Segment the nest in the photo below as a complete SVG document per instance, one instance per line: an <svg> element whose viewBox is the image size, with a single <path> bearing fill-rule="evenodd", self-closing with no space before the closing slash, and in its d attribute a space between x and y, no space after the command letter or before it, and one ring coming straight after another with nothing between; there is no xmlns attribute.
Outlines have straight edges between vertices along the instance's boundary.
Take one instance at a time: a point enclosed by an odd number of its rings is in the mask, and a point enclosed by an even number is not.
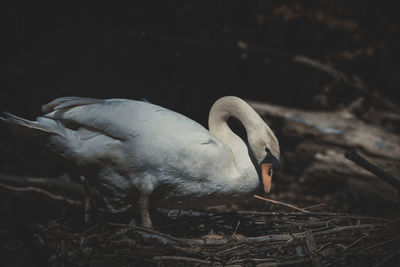
<svg viewBox="0 0 400 267"><path fill-rule="evenodd" d="M349 266L379 266L399 261L400 237L400 221L371 217L323 212L265 212L243 211L224 213L171 211L164 214L162 225L155 230L126 224L113 223L99 224L84 227L78 230L73 220L62 222L52 222L46 225L38 225L37 238L54 253L50 258L50 264L54 266L143 266L153 265L162 266L238 266L279 266L283 265L308 266Z"/></svg>

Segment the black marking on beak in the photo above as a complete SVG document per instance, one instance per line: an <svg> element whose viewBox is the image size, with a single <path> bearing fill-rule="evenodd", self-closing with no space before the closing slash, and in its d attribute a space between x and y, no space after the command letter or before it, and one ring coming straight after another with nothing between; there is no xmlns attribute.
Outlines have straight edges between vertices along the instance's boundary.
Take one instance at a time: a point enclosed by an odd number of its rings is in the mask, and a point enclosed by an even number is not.
<svg viewBox="0 0 400 267"><path fill-rule="evenodd" d="M272 154L270 150L267 148L265 148L265 149L267 153L266 157L262 160L261 164L264 163L272 163L272 167L274 171L278 171L280 168L280 160Z"/></svg>
<svg viewBox="0 0 400 267"><path fill-rule="evenodd" d="M263 185L262 177L261 164L264 163L272 163L272 167L274 171L278 171L280 167L280 160L273 155L267 147L266 149L267 155L261 163L258 163L258 162L251 150L249 145L246 141L245 144L247 145L248 151L249 156L257 172L259 179L260 185Z"/></svg>

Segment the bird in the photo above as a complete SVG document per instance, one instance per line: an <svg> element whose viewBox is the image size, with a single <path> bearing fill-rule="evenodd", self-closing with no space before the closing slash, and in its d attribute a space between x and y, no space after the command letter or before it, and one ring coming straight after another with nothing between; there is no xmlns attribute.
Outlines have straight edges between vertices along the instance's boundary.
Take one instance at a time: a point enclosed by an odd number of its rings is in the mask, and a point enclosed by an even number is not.
<svg viewBox="0 0 400 267"><path fill-rule="evenodd" d="M224 96L216 101L210 109L208 122L209 130L184 115L149 102L129 99L102 99L82 97L60 97L42 106L43 115L31 121L3 111L0 117L0 121L6 124L15 132L38 143L53 154L66 165L72 167L88 180L90 185L96 188L100 193L105 206L110 213L117 213L137 208L142 226L152 228L153 224L149 212L150 207L159 207L179 209L192 209L234 203L244 200L262 188L267 194L270 190L273 172L279 170L280 160L280 148L277 138L269 126L247 102L237 96ZM238 119L246 129L247 140L242 140L229 126L227 121L232 117Z"/></svg>

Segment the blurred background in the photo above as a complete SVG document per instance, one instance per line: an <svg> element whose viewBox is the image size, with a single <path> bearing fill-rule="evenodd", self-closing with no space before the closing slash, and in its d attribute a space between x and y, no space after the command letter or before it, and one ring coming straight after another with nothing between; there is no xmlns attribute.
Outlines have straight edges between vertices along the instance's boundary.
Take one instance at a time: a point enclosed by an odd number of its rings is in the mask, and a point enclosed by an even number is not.
<svg viewBox="0 0 400 267"><path fill-rule="evenodd" d="M304 111L322 111L333 112L344 109L350 110L363 122L380 127L398 135L400 119L391 113L399 113L397 91L400 84L399 52L400 42L400 20L392 2L356 1L235 1L136 1L130 5L84 4L73 6L60 4L16 3L4 9L2 48L0 66L0 109L32 120L41 114L40 106L60 96L84 96L88 97L144 99L186 115L207 127L208 112L214 101L224 95L235 95L246 99ZM65 168L39 153L40 147L22 141L2 129L0 148L0 172L44 176L58 175L65 172ZM292 172L288 183L299 178L307 164L298 160L299 140L305 136L289 137L284 132L281 121L271 120L266 119L279 137L282 152L293 152L292 163L286 165L286 173ZM376 112L390 112L385 117ZM287 154L283 154L283 163ZM313 155L322 149L318 148Z"/></svg>
<svg viewBox="0 0 400 267"><path fill-rule="evenodd" d="M88 97L144 99L184 114L207 127L208 112L214 101L224 95L235 95L246 99L297 110L333 112L344 109L349 110L361 121L397 135L400 126L397 90L400 85L399 51L400 43L400 22L393 2L359 1L231 1L136 1L130 5L84 4L73 6L60 4L16 3L4 9L3 24L3 35L0 65L0 109L31 119L41 114L40 106L60 96L84 96ZM40 147L17 139L10 132L2 130L0 148L0 172L38 176L53 176L65 173L65 168L39 153ZM270 119L266 118L280 140L284 165L281 185L292 184L302 179L305 169L324 148L309 149L310 145L306 144L306 153L300 144L309 135L287 136L281 120ZM383 165L398 171L392 162ZM318 143L318 137L312 135L311 142ZM327 191L321 190L322 197Z"/></svg>
<svg viewBox="0 0 400 267"><path fill-rule="evenodd" d="M152 102L181 112L204 124L211 104L222 95L236 95L244 98L311 109L322 107L312 98L319 93L330 78L320 73L293 62L293 57L299 55L307 56L334 67L350 76L359 76L372 92L376 91L398 103L396 91L400 84L399 51L399 21L393 1L357 1L242 1L136 1L128 6L104 4L71 6L59 4L17 3L3 10L2 48L0 67L0 108L23 116L34 117L40 114L40 105L60 96L73 95L106 98L116 97L138 99L145 98ZM343 88L335 88L335 99L322 108L333 108L352 99L352 92Z"/></svg>

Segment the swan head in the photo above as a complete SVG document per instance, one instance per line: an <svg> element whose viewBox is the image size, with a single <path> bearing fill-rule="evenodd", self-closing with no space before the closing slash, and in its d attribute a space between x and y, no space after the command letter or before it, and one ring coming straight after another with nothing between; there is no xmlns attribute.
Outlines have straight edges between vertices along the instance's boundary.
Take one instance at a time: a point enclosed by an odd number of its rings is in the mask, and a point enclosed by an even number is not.
<svg viewBox="0 0 400 267"><path fill-rule="evenodd" d="M262 123L262 125L258 125L253 131L249 131L248 139L250 148L252 153L254 157L253 162L255 166L259 173L260 181L263 185L265 193L269 193L271 189L272 176L274 172L279 170L280 166L280 153L279 144L277 139L275 135L270 128L266 123Z"/></svg>

